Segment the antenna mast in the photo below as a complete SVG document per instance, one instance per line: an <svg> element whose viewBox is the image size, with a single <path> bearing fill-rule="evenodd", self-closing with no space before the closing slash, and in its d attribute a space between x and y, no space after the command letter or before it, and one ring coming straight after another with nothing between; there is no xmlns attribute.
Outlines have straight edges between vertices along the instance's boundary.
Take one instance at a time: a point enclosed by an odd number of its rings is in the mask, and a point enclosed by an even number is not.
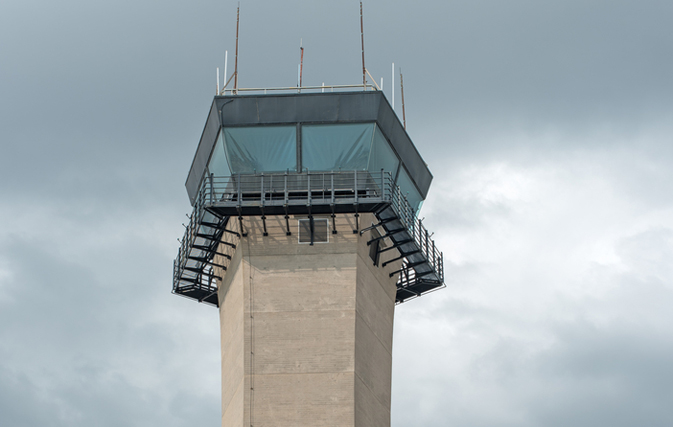
<svg viewBox="0 0 673 427"><path fill-rule="evenodd" d="M395 91L394 66L394 62L392 64L391 77L391 81L392 101L392 107L394 111L395 105Z"/></svg>
<svg viewBox="0 0 673 427"><path fill-rule="evenodd" d="M236 37L236 45L235 60L234 83L234 93L237 93L238 85L238 62L239 40L239 33L240 11L240 1L237 8L237 14Z"/></svg>
<svg viewBox="0 0 673 427"><path fill-rule="evenodd" d="M299 85L300 91L302 86L303 68L303 58L304 52L303 43L303 39L300 39L300 66L299 81Z"/></svg>
<svg viewBox="0 0 673 427"><path fill-rule="evenodd" d="M360 1L360 9L361 31L361 35L362 53L362 57L363 79L363 88L366 89L366 74L365 61L364 40L363 18L363 8L362 1Z"/></svg>
<svg viewBox="0 0 673 427"><path fill-rule="evenodd" d="M400 74L401 94L402 109L403 117L403 122L404 128L406 131L406 122L405 111L404 96L403 81L403 77L402 72L400 67Z"/></svg>
<svg viewBox="0 0 673 427"><path fill-rule="evenodd" d="M226 81L225 81L227 78L227 72L228 52L229 51L225 50L224 65L224 70L223 83L222 94L226 93L225 92L226 86L229 82L228 80Z"/></svg>

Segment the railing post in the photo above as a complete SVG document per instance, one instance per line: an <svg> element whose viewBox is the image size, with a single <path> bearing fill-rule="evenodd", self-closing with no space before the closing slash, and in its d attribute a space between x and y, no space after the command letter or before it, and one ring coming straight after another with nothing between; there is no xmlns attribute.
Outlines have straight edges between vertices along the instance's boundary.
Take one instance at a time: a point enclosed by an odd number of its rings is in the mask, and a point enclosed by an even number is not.
<svg viewBox="0 0 673 427"><path fill-rule="evenodd" d="M385 173L383 168L381 168L381 176L380 189L381 193L380 196L382 200L384 197L384 175Z"/></svg>
<svg viewBox="0 0 673 427"><path fill-rule="evenodd" d="M354 183L355 201L356 206L358 203L358 184L357 175L357 171L358 170L354 171Z"/></svg>
<svg viewBox="0 0 673 427"><path fill-rule="evenodd" d="M444 282L443 277L443 254L444 253L440 252L438 254L437 267L436 269L438 277L442 284Z"/></svg>
<svg viewBox="0 0 673 427"><path fill-rule="evenodd" d="M415 220L411 223L414 224L414 242L418 242L418 246L421 246L421 237L419 233L420 229L423 225L420 220L417 221ZM418 248L421 249L423 248Z"/></svg>
<svg viewBox="0 0 673 427"><path fill-rule="evenodd" d="M213 204L215 199L214 194L213 177L213 173L211 172L209 176L210 192L210 203Z"/></svg>
<svg viewBox="0 0 673 427"><path fill-rule="evenodd" d="M239 171L238 175L237 184L238 205L239 209L241 207L242 201L241 181L241 175Z"/></svg>
<svg viewBox="0 0 673 427"><path fill-rule="evenodd" d="M335 202L335 198L334 179L334 173L333 170L330 174L331 178L331 204L333 205Z"/></svg>
<svg viewBox="0 0 673 427"><path fill-rule="evenodd" d="M308 205L311 206L311 180L310 173L307 172L307 181L308 191L307 195Z"/></svg>
<svg viewBox="0 0 673 427"><path fill-rule="evenodd" d="M264 205L265 196L264 191L264 175L262 172L260 182L261 186L260 193L260 202L263 207Z"/></svg>
<svg viewBox="0 0 673 427"><path fill-rule="evenodd" d="M284 203L287 207L288 203L288 185L287 180L288 176L288 172L286 170L284 177Z"/></svg>
<svg viewBox="0 0 673 427"><path fill-rule="evenodd" d="M425 237L426 255L427 253L429 258L430 245L429 247L429 233L427 229L425 229Z"/></svg>

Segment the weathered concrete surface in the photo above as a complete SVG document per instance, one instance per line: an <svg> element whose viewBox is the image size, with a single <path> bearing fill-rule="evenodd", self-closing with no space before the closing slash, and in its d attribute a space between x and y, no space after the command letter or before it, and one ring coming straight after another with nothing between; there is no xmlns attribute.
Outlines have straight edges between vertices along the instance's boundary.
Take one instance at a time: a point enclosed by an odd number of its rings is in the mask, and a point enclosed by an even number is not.
<svg viewBox="0 0 673 427"><path fill-rule="evenodd" d="M220 255L216 261L228 266L219 288L222 353L222 427L253 427L390 426L390 402L392 335L396 277L388 276L400 266L397 262L382 268L373 265L367 244L371 233L354 234L355 218L351 215L338 215L337 234L329 234L330 243L298 244L297 217L290 218L291 236L287 236L284 217L267 217L268 236L264 236L260 217L244 219L244 229L249 236L239 238L225 232L225 239L236 244L236 250L221 244L219 251L231 255L230 261ZM361 229L371 224L374 219L370 213L359 216ZM396 250L386 252L381 261L397 256ZM232 220L229 226L238 232L238 220Z"/></svg>

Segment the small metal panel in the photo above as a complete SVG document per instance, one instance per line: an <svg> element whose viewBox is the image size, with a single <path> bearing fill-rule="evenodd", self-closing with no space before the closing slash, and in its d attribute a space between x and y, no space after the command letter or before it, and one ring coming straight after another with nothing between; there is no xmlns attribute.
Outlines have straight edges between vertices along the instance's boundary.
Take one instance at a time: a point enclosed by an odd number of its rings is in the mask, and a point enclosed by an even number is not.
<svg viewBox="0 0 673 427"><path fill-rule="evenodd" d="M205 169L221 126L257 126L300 123L334 123L376 122L397 153L423 198L426 196L433 177L382 92L378 91L359 91L353 92L281 94L265 95L240 95L216 96L215 98L187 179L186 186L190 200L193 205L205 173Z"/></svg>
<svg viewBox="0 0 673 427"><path fill-rule="evenodd" d="M310 219L298 219L298 244L329 243L329 224L327 218L316 218Z"/></svg>
<svg viewBox="0 0 673 427"><path fill-rule="evenodd" d="M337 123L371 121L375 121L378 114L378 109L382 96L380 92L341 92L337 93L276 94L272 95L250 95L220 96L215 98L218 109L222 111L221 124L225 126L237 126L266 125L292 123Z"/></svg>
<svg viewBox="0 0 673 427"><path fill-rule="evenodd" d="M260 124L258 105L256 97L248 96L233 96L223 97L217 96L214 101L220 113L221 126L250 125L255 125ZM285 120L277 120L272 123L290 122L294 121L290 118Z"/></svg>
<svg viewBox="0 0 673 427"><path fill-rule="evenodd" d="M258 113L255 124L277 124L296 123L298 119L297 115L298 109L297 104L299 100L296 96L286 97L273 97L269 98L264 102L259 102L258 97L250 98L247 95L242 97L234 98L232 105L238 102L245 104L250 104L255 103ZM235 122L223 112L224 126L231 125L238 125L242 122Z"/></svg>
<svg viewBox="0 0 673 427"><path fill-rule="evenodd" d="M194 158L192 163L186 183L187 190L192 206L193 206L205 172L206 167L217 138L220 128L220 121L218 116L217 104L215 100L211 106L206 124L204 129Z"/></svg>
<svg viewBox="0 0 673 427"><path fill-rule="evenodd" d="M377 116L380 103L383 96L381 92L357 92L339 98L339 109L337 122L365 122L375 121Z"/></svg>

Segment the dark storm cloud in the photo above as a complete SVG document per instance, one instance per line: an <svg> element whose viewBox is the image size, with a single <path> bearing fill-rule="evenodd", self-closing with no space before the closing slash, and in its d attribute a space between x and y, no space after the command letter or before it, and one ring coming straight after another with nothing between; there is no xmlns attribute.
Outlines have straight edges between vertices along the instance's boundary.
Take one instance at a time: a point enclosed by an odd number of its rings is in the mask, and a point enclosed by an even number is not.
<svg viewBox="0 0 673 427"><path fill-rule="evenodd" d="M670 385L673 375L670 369L670 359L673 355L673 343L670 339L670 334L646 333L639 327L636 331L618 321L613 325L599 327L587 322L561 326L557 332L559 343L549 351L549 359L542 354L537 361L541 366L533 372L540 378L546 378L548 386L531 403L530 407L535 424L553 426L567 425L588 426L602 424L621 426L631 426L643 423L654 426L669 426L673 419L669 411L664 410L672 396ZM670 303L671 297L670 292L663 295Z"/></svg>
<svg viewBox="0 0 673 427"><path fill-rule="evenodd" d="M3 422L8 425L25 426L40 426L49 424L54 419L49 415L58 414L58 408L51 402L45 402L36 386L30 382L26 375L18 375L0 367L0 409L3 415ZM37 405L41 410L37 411L34 409Z"/></svg>
<svg viewBox="0 0 673 427"><path fill-rule="evenodd" d="M625 121L630 124L648 119L672 108L673 85L668 77L673 69L670 53L673 37L666 27L673 8L670 2L593 1L545 2L515 1L480 1L476 2L446 2L431 8L407 6L418 10L416 17L392 35L410 57L412 63L423 66L407 66L410 90L431 101L431 106L444 112L447 108L461 119L487 115L521 120L530 126L547 126L551 124L585 128L604 122ZM446 97L432 97L437 91ZM421 30L432 27L432 33ZM413 32L403 28L416 28Z"/></svg>
<svg viewBox="0 0 673 427"><path fill-rule="evenodd" d="M202 415L203 407L217 407L218 396L195 389L188 382L174 388L158 385L166 383L166 373L175 368L188 379L201 350L210 346L204 342L196 345L192 361L179 359L186 354L179 348L195 340L177 336L166 327L166 320L158 322L153 316L159 306L177 302L164 290L169 274L155 274L164 267L156 248L131 239L116 245L105 232L100 232L101 245L108 245L107 250L74 259L46 248L37 240L10 238L0 252L10 267L9 278L2 281L3 299L0 303L0 321L4 326L0 332L0 352L3 356L2 404L10 407L6 413L17 421L14 425L137 425L158 424L179 426L190 422L194 415L217 422L217 411ZM138 254L129 248L138 245L138 251L148 253L139 269L132 258ZM193 325L191 333L198 338L198 325ZM124 247L126 253L119 253L114 246ZM27 399L18 406L16 399ZM155 389L148 389L148 384L156 384ZM217 345L211 352L217 354Z"/></svg>

